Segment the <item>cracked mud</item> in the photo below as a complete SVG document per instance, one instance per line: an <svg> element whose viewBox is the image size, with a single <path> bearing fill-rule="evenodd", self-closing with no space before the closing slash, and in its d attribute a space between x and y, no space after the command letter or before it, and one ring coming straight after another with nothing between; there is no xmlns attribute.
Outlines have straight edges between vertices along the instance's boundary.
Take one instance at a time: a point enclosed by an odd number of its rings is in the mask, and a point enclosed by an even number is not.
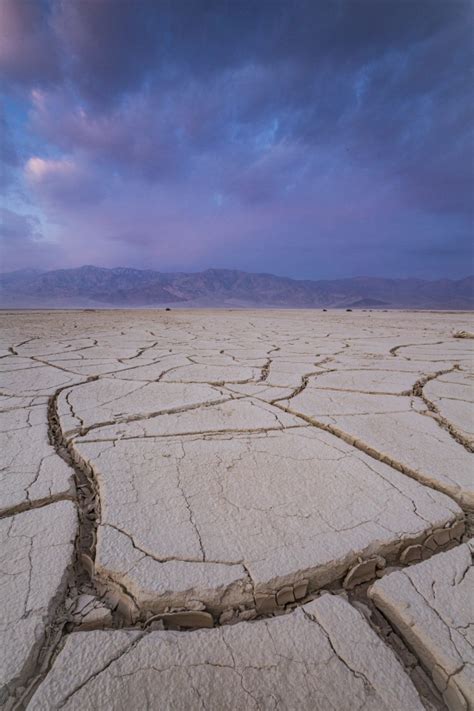
<svg viewBox="0 0 474 711"><path fill-rule="evenodd" d="M474 507L473 342L457 335L472 328L468 315L431 313L235 311L117 312L3 313L0 367L1 481L0 512L2 607L0 630L0 705L7 708L343 709L473 709L474 627L471 529Z"/></svg>

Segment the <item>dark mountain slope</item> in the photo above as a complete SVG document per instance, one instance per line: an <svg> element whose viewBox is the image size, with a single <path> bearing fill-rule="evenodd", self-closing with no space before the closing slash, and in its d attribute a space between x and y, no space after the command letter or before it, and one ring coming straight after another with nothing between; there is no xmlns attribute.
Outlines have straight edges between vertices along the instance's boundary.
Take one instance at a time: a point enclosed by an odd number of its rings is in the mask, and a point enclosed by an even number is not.
<svg viewBox="0 0 474 711"><path fill-rule="evenodd" d="M0 275L0 306L21 308L102 306L119 307L147 307L171 304L186 306L216 306L296 307L305 308L322 307L469 309L474 308L474 276L459 280L390 279L369 277L320 281L298 280L267 274L256 274L233 270L210 269L197 273L165 273L127 268L108 269L91 266L84 266L76 269L64 269L45 272L25 270Z"/></svg>

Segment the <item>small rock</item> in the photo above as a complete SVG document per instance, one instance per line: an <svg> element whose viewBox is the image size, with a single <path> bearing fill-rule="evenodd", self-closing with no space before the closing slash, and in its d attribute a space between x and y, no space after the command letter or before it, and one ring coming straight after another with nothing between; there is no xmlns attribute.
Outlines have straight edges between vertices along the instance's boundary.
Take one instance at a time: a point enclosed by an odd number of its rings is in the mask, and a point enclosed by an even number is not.
<svg viewBox="0 0 474 711"><path fill-rule="evenodd" d="M376 566L378 570L384 569L386 565L386 561L384 557L379 555L378 555L374 557L374 559L376 562Z"/></svg>
<svg viewBox="0 0 474 711"><path fill-rule="evenodd" d="M69 611L74 607L74 601L72 598L68 597L69 598L66 598L64 605L66 610Z"/></svg>
<svg viewBox="0 0 474 711"><path fill-rule="evenodd" d="M235 615L234 610L226 610L221 614L219 618L219 622L221 625L226 624L227 624L233 619Z"/></svg>
<svg viewBox="0 0 474 711"><path fill-rule="evenodd" d="M432 534L427 537L423 544L425 548L431 551L434 551L450 542L451 536L449 529L436 529Z"/></svg>
<svg viewBox="0 0 474 711"><path fill-rule="evenodd" d="M154 631L160 631L165 629L164 625L163 620L154 620L150 623L149 628Z"/></svg>
<svg viewBox="0 0 474 711"><path fill-rule="evenodd" d="M370 581L376 576L377 560L374 558L359 563L350 570L343 583L343 587L350 589L361 583Z"/></svg>
<svg viewBox="0 0 474 711"><path fill-rule="evenodd" d="M93 605L98 600L95 596L87 594L81 594L78 599L74 611L75 615L79 614L79 615L84 613L87 607Z"/></svg>
<svg viewBox="0 0 474 711"><path fill-rule="evenodd" d="M113 591L109 591L104 594L104 600L112 610L115 610L118 606L120 602L120 595L117 593Z"/></svg>
<svg viewBox="0 0 474 711"><path fill-rule="evenodd" d="M138 616L137 611L133 603L130 599L125 596L119 595L119 601L116 609L118 613L122 616L125 623L128 624L133 624L136 620Z"/></svg>
<svg viewBox="0 0 474 711"><path fill-rule="evenodd" d="M240 620L248 621L254 619L257 617L257 613L255 609L248 609L250 610L246 610L242 611L239 615Z"/></svg>
<svg viewBox="0 0 474 711"><path fill-rule="evenodd" d="M144 628L159 629L164 629L164 626L162 618L162 614L157 614L159 615L152 615L148 617L144 625Z"/></svg>
<svg viewBox="0 0 474 711"><path fill-rule="evenodd" d="M305 579L294 585L293 590L295 599L297 600L301 599L305 597L307 593L309 581Z"/></svg>
<svg viewBox="0 0 474 711"><path fill-rule="evenodd" d="M442 529L434 530L433 537L435 541L439 546L443 546L449 543L451 539L451 537L449 529Z"/></svg>
<svg viewBox="0 0 474 711"><path fill-rule="evenodd" d="M293 589L291 586L286 586L279 590L276 595L276 599L278 606L283 606L289 603L294 602L295 599Z"/></svg>
<svg viewBox="0 0 474 711"><path fill-rule="evenodd" d="M423 547L417 544L409 546L403 551L400 557L400 562L403 564L409 564L409 563L421 561L423 552Z"/></svg>
<svg viewBox="0 0 474 711"><path fill-rule="evenodd" d="M181 612L163 614L161 617L166 627L204 628L212 628L214 625L214 621L212 616L210 613L201 611L183 611Z"/></svg>
<svg viewBox="0 0 474 711"><path fill-rule="evenodd" d="M90 630L108 627L112 626L112 614L110 610L104 606L100 606L92 609L83 617L81 622L76 629L81 631Z"/></svg>
<svg viewBox="0 0 474 711"><path fill-rule="evenodd" d="M434 534L430 534L425 540L423 546L430 551L435 551L438 547L438 545L434 537Z"/></svg>
<svg viewBox="0 0 474 711"><path fill-rule="evenodd" d="M454 339L455 338L468 339L474 339L474 333L469 332L464 330L461 330L453 334Z"/></svg>
<svg viewBox="0 0 474 711"><path fill-rule="evenodd" d="M270 613L276 611L278 607L276 601L275 595L272 594L256 593L255 598L257 610L258 614L265 614Z"/></svg>
<svg viewBox="0 0 474 711"><path fill-rule="evenodd" d="M85 553L81 553L80 558L82 564L86 571L90 576L91 578L94 577L95 571L95 567L94 563L92 559L89 555Z"/></svg>
<svg viewBox="0 0 474 711"><path fill-rule="evenodd" d="M197 611L204 611L206 608L205 604L199 600L191 600L186 603L186 607L188 610Z"/></svg>
<svg viewBox="0 0 474 711"><path fill-rule="evenodd" d="M465 530L465 523L462 521L458 521L449 529L451 539L453 539L460 540L464 534Z"/></svg>

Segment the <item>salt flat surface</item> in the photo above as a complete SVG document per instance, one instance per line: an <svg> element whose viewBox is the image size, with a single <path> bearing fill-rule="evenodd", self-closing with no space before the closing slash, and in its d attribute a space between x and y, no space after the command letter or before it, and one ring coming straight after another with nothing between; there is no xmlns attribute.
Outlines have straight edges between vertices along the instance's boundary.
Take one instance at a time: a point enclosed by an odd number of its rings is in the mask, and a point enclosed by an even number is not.
<svg viewBox="0 0 474 711"><path fill-rule="evenodd" d="M328 664L318 629L301 610L329 598L352 614L352 605L340 597L394 568L424 560L421 569L448 549L458 550L474 505L473 446L473 339L453 337L460 331L472 332L471 316L461 313L257 311L2 312L0 375L0 523L5 529L6 589L12 582L10 570L20 570L3 610L3 633L19 632L16 663L4 663L1 704L28 703L57 644L62 648L64 632L87 629L70 637L41 688L52 707L87 700L96 679L76 696L73 677L59 694L56 688L63 664L78 654L96 659L96 644L113 656L135 639L137 650L162 638L168 655L183 654L182 667L164 683L151 673L146 679L148 697L168 708L176 685L188 680L175 708L189 708L189 689L202 687L217 671L191 672L204 639L224 658L221 629L184 634L179 628L220 626L236 637L236 655L269 648L254 630L285 630L303 657L313 654ZM277 676L258 680L251 694L234 694L235 673L222 673L213 697L202 702L208 708L219 708L231 698L236 709L255 702L265 709L276 706L264 690L272 678L278 689L280 708L293 708L284 688L289 670L276 663ZM385 678L386 698L374 680L375 695L367 700L359 671L336 683L347 687L360 708L397 708L391 695L401 682L394 676ZM303 674L301 708L324 708L326 687L316 685L314 669ZM49 579L28 574L28 565L35 571L58 549ZM42 603L34 608L42 623L34 625L27 603L32 587ZM120 681L120 695L137 694L139 682ZM339 626L330 633L332 646L348 645ZM104 704L119 691L112 682L105 684ZM375 635L366 620L357 616L362 635ZM336 697L335 708L353 708L344 696ZM177 628L178 632L147 632L156 625ZM286 649L292 670L302 662ZM389 572L373 589L395 576ZM94 630L110 626L128 631ZM46 528L43 546L36 542Z"/></svg>
<svg viewBox="0 0 474 711"><path fill-rule="evenodd" d="M326 595L300 608L292 615L250 624L243 623L185 635L174 632L113 632L77 633L69 638L51 673L32 699L30 709L55 709L114 708L126 710L132 708L227 709L295 708L310 711L317 709L364 709L368 711L390 711L396 708L422 711L423 707L413 685L390 649L384 646L359 613L339 597Z"/></svg>
<svg viewBox="0 0 474 711"><path fill-rule="evenodd" d="M454 549L435 556L406 570L391 574L374 584L369 593L376 604L396 626L430 670L437 685L449 706L458 709L471 709L474 704L474 567L473 563L474 539Z"/></svg>
<svg viewBox="0 0 474 711"><path fill-rule="evenodd" d="M56 597L64 593L68 568L72 562L77 517L72 502L64 501L53 503L49 506L25 512L0 520L0 584L2 592L2 615L0 623L0 683L8 688L11 682L21 675L26 667L31 671L35 663L34 653L42 643L48 619L49 608Z"/></svg>

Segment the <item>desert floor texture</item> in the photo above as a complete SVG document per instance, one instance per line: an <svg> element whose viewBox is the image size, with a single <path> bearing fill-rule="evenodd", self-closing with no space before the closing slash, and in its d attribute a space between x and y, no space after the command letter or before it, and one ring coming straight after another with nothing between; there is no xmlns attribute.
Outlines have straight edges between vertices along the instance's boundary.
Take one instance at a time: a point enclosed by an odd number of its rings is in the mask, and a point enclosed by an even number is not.
<svg viewBox="0 0 474 711"><path fill-rule="evenodd" d="M461 313L277 311L149 311L2 312L1 316L0 553L0 705L7 709L189 710L397 711L474 709L474 472L473 361L472 316Z"/></svg>

